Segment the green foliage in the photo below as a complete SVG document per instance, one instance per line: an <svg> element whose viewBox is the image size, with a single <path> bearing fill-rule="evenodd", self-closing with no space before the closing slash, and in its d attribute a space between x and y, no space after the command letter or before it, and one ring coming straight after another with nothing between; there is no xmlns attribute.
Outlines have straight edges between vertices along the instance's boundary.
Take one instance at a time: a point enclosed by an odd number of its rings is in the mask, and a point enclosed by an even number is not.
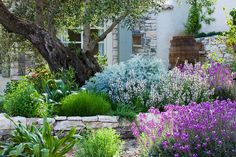
<svg viewBox="0 0 236 157"><path fill-rule="evenodd" d="M116 108L114 109L115 110L110 113L113 115L121 117L119 118L124 118L129 120L131 121L135 119L136 115L139 115L137 114L143 111L147 111L145 110L144 109L133 106L126 105L122 104L118 104Z"/></svg>
<svg viewBox="0 0 236 157"><path fill-rule="evenodd" d="M236 19L236 9L233 9L230 13L231 18L228 18L227 23L230 29L226 32L225 37L226 35L226 42L229 47L234 50L235 53L236 51L236 45L235 47L236 43L236 23L235 25L236 21L235 23Z"/></svg>
<svg viewBox="0 0 236 157"><path fill-rule="evenodd" d="M53 79L54 77L54 75L50 72L51 71L44 66L40 66L42 67L38 67L33 70L30 74L30 75L27 76L27 78L34 86L37 91L42 94L43 93L45 92L46 85L48 80Z"/></svg>
<svg viewBox="0 0 236 157"><path fill-rule="evenodd" d="M224 33L224 35L226 38L227 49L229 53L233 56L233 61L231 62L231 66L234 72L235 70L236 72L236 53L235 55L236 51L236 9L233 9L230 13L231 18L228 18L227 23L229 27L229 30L228 31Z"/></svg>
<svg viewBox="0 0 236 157"><path fill-rule="evenodd" d="M59 80L51 79L47 81L45 89L45 93L44 94L46 97L47 102L51 103L55 102L56 103L60 101L61 99L70 94L70 90L69 92L68 89L62 80Z"/></svg>
<svg viewBox="0 0 236 157"><path fill-rule="evenodd" d="M4 100L4 96L0 95L0 113L4 112L4 106L3 108Z"/></svg>
<svg viewBox="0 0 236 157"><path fill-rule="evenodd" d="M21 123L17 124L13 121L9 119L15 124L16 128L12 133L10 139L10 143L3 143L0 145L0 149L4 153L0 154L0 155L4 156L17 157L30 157L28 156L35 157L64 157L66 153L70 151L73 147L77 141L75 137L74 136L76 131L75 128L71 129L67 135L62 138L58 138L57 136L52 135L52 129L51 125L47 121L45 117L43 124L43 126L39 129L34 125L33 125L26 127L22 124Z"/></svg>
<svg viewBox="0 0 236 157"><path fill-rule="evenodd" d="M92 116L102 114L106 114L110 111L111 107L110 103L105 99L104 100L104 96L96 94L97 93L90 93L86 91L80 91L82 92L72 94L66 97L62 100L61 105L59 108L59 115L72 116Z"/></svg>
<svg viewBox="0 0 236 157"><path fill-rule="evenodd" d="M9 82L8 82L4 91L5 94L9 94L14 92L16 90L18 83L18 81L11 81Z"/></svg>
<svg viewBox="0 0 236 157"><path fill-rule="evenodd" d="M102 69L106 69L105 68L107 65L107 57L105 56L100 55L100 54L99 52L96 56L96 60L97 58L98 63Z"/></svg>
<svg viewBox="0 0 236 157"><path fill-rule="evenodd" d="M79 143L78 146L77 156L80 157L119 157L121 152L123 143L120 139L120 136L116 134L115 130L109 129L101 129L94 132L93 132L84 137Z"/></svg>
<svg viewBox="0 0 236 157"><path fill-rule="evenodd" d="M231 18L232 16L232 21L233 23L232 24L236 26L236 9L234 8L230 13Z"/></svg>
<svg viewBox="0 0 236 157"><path fill-rule="evenodd" d="M232 63L230 65L231 67L233 72L236 72L236 59L234 59Z"/></svg>
<svg viewBox="0 0 236 157"><path fill-rule="evenodd" d="M187 0L187 3L191 5L190 11L189 12L188 19L185 26L185 33L189 35L196 35L202 27L201 22L206 22L204 23L209 24L216 19L209 17L207 17L213 14L215 10L214 5L216 1L217 0L200 0L202 1L196 0Z"/></svg>
<svg viewBox="0 0 236 157"><path fill-rule="evenodd" d="M192 5L190 9L187 22L185 26L185 33L189 35L196 35L199 31L201 29L200 18L200 14L199 9L197 5Z"/></svg>
<svg viewBox="0 0 236 157"><path fill-rule="evenodd" d="M70 67L68 70L60 69L60 71L56 73L55 74L55 78L59 80L62 80L64 82L64 86L68 92L69 91L75 90L77 89L77 85L75 81L75 71L74 69Z"/></svg>
<svg viewBox="0 0 236 157"><path fill-rule="evenodd" d="M35 117L39 117L46 116L47 114L47 104L44 103L41 96L34 87L33 84L29 83L27 80L23 79L24 80L20 80L14 92L6 94L5 100L4 103L4 108L8 114L9 114L12 116L16 116Z"/></svg>
<svg viewBox="0 0 236 157"><path fill-rule="evenodd" d="M223 35L223 32L213 32L215 31L207 33L202 32L195 35L195 38L208 37L218 35Z"/></svg>
<svg viewBox="0 0 236 157"><path fill-rule="evenodd" d="M88 24L92 26L97 26L103 23L116 21L118 18L123 17L123 22L124 20L128 27L134 25L136 21L140 19L140 17L144 16L146 12L150 11L150 9L153 9L153 12L157 12L161 10L163 4L164 4L165 0L130 0L132 1L122 0L117 1L111 0L91 0L87 1L75 0L43 0L44 5L43 16L48 17L53 16L53 22L58 32L62 32L65 28L72 28ZM16 0L9 0L7 6L12 6L12 12L19 16L27 19L32 21L35 20L36 14L36 8L35 1L27 0L21 1L15 4ZM47 26L47 20L45 20L44 25ZM92 37L94 39L98 37Z"/></svg>

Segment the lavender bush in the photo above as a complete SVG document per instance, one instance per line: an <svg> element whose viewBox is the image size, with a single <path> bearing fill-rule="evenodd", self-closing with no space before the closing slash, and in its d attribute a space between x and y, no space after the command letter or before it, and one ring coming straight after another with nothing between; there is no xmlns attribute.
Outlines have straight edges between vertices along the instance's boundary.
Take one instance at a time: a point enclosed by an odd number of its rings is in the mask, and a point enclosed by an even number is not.
<svg viewBox="0 0 236 157"><path fill-rule="evenodd" d="M149 110L150 114L139 114L138 123L133 123L132 132L137 139L142 149L143 156L176 157L231 157L236 156L236 101L218 101L218 100L212 103L204 102L200 104L192 103L187 106L182 106L170 105L166 106L166 112L160 113L158 109L152 108Z"/></svg>
<svg viewBox="0 0 236 157"><path fill-rule="evenodd" d="M149 104L153 105L154 104L158 105L159 106L163 106L167 104L175 104L186 105L191 102L201 102L208 101L213 94L213 90L210 85L208 81L208 75L206 71L202 68L201 64L196 64L194 65L185 63L182 67L177 67L168 72L168 74L161 77L160 82L158 85L153 85L151 89Z"/></svg>
<svg viewBox="0 0 236 157"><path fill-rule="evenodd" d="M215 89L214 93L216 98L221 99L225 99L229 98L233 99L234 98L232 93L233 81L233 73L228 65L220 64L222 63L212 62L210 66L208 67L207 72L209 76L208 77L210 86Z"/></svg>

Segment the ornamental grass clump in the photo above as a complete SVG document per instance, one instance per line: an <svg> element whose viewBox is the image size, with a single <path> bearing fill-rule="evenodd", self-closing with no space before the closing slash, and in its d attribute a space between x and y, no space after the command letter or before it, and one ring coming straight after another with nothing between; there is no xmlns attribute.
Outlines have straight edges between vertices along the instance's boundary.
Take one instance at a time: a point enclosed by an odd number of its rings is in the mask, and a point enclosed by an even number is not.
<svg viewBox="0 0 236 157"><path fill-rule="evenodd" d="M106 99L104 95L95 93L91 93L86 91L81 91L78 93L74 93L65 97L61 102L60 106L58 108L58 114L62 116L93 116L107 114L109 113L111 109L111 105L110 102Z"/></svg>
<svg viewBox="0 0 236 157"><path fill-rule="evenodd" d="M139 124L133 123L132 129L133 135L137 138L139 143L142 148L144 156L157 156L164 157L168 156L181 157L199 157L210 156L221 157L225 156L230 157L236 156L236 102L227 100L223 101L218 100L212 103L205 102L198 104L196 103L192 103L187 106L182 106L170 105L166 106L166 112L160 113L158 109L152 108L149 110L150 114L140 114L138 118Z"/></svg>

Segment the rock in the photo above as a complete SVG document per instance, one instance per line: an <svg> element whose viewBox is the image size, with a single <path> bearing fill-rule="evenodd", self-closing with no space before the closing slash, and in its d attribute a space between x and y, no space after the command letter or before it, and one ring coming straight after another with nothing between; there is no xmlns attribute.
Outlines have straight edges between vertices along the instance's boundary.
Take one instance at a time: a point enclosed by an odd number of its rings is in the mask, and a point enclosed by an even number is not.
<svg viewBox="0 0 236 157"><path fill-rule="evenodd" d="M86 122L84 123L86 127L86 129L98 129L103 127L103 126L102 122Z"/></svg>
<svg viewBox="0 0 236 157"><path fill-rule="evenodd" d="M61 121L57 122L54 128L54 130L58 131L59 130L63 131L67 131L74 127L77 129L75 130L80 130L84 128L85 126L83 122L81 121Z"/></svg>
<svg viewBox="0 0 236 157"><path fill-rule="evenodd" d="M65 116L56 116L55 119L57 121L67 120L67 117Z"/></svg>
<svg viewBox="0 0 236 157"><path fill-rule="evenodd" d="M102 124L102 128L117 128L119 125L119 123L111 123L103 122Z"/></svg>
<svg viewBox="0 0 236 157"><path fill-rule="evenodd" d="M119 122L119 126L122 127L131 127L132 123L132 122L126 119L121 119Z"/></svg>
<svg viewBox="0 0 236 157"><path fill-rule="evenodd" d="M98 121L103 122L117 123L118 123L118 121L119 117L117 116L98 116Z"/></svg>
<svg viewBox="0 0 236 157"><path fill-rule="evenodd" d="M26 118L26 125L29 126L33 124L38 124L38 121L42 118Z"/></svg>
<svg viewBox="0 0 236 157"><path fill-rule="evenodd" d="M52 126L55 122L55 119L53 118L47 118L47 120ZM43 120L43 118L39 118L37 121L37 124L42 125L43 125L44 118Z"/></svg>
<svg viewBox="0 0 236 157"><path fill-rule="evenodd" d="M11 124L10 120L4 117L0 117L0 129L3 130L10 130L11 128Z"/></svg>
<svg viewBox="0 0 236 157"><path fill-rule="evenodd" d="M16 127L15 124L18 124L20 123L25 126L26 126L26 118L25 117L21 117L17 116L19 117L12 117L12 120L16 123L14 124L15 123L11 122L10 121L11 129L15 129Z"/></svg>
<svg viewBox="0 0 236 157"><path fill-rule="evenodd" d="M124 145L123 150L122 157L139 157L141 156L140 149L141 148L138 148L137 142L134 140L126 140Z"/></svg>
<svg viewBox="0 0 236 157"><path fill-rule="evenodd" d="M81 121L82 119L82 118L78 116L73 116L75 117L68 117L66 118L70 121Z"/></svg>
<svg viewBox="0 0 236 157"><path fill-rule="evenodd" d="M27 117L26 122L27 127L28 125L32 125L33 123L37 125L43 125L43 120L45 119L41 118L28 118ZM55 122L55 119L53 118L47 118L47 120L52 126Z"/></svg>
<svg viewBox="0 0 236 157"><path fill-rule="evenodd" d="M98 120L98 116L91 116L89 117L82 117L82 121L85 122L97 122Z"/></svg>

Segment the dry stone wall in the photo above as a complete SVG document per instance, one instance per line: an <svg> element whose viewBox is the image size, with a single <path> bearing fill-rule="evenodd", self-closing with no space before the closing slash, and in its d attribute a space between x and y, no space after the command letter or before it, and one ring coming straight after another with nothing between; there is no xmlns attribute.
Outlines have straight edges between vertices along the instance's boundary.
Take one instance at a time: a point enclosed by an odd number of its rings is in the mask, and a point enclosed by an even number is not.
<svg viewBox="0 0 236 157"><path fill-rule="evenodd" d="M210 59L214 56L216 55L218 57L223 58L227 61L231 61L232 60L232 56L227 52L227 46L225 42L225 37L219 36L214 36L208 37L196 38L196 41L201 42L203 46L200 52L203 55L208 59Z"/></svg>
<svg viewBox="0 0 236 157"><path fill-rule="evenodd" d="M81 132L87 129L111 128L115 129L119 133L120 133L123 138L131 138L132 134L130 130L131 124L129 121L120 119L116 116L103 116L97 115L99 116L83 117L66 117L62 116L53 118L49 118L47 119L49 123L54 127L53 131L54 133L68 131L73 127L75 127L78 132ZM15 129L15 125L9 119L5 118L4 114L0 114L0 141L2 140L6 140L9 136L10 132ZM12 119L15 123L19 123L19 122L26 126L28 126L34 123L35 124L39 126L43 124L43 118L34 118L16 117L12 117Z"/></svg>

